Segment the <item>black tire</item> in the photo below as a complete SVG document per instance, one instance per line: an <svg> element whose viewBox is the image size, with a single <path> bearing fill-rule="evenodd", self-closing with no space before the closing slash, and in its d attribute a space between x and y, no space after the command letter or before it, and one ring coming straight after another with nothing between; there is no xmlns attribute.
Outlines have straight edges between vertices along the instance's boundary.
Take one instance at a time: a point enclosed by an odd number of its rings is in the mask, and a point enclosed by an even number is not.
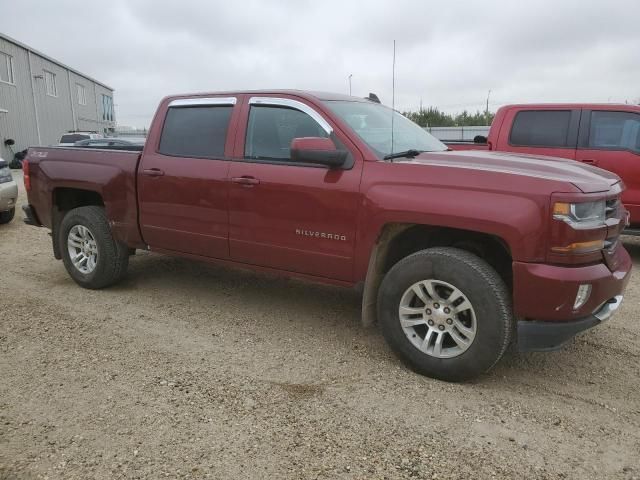
<svg viewBox="0 0 640 480"><path fill-rule="evenodd" d="M58 230L60 250L65 268L74 281L83 288L94 289L99 289L107 287L116 283L124 277L127 269L129 256L127 247L114 239L103 207L87 206L74 209L66 213ZM67 241L70 230L77 225L87 227L95 239L98 251L96 266L90 273L83 273L75 267L70 257Z"/></svg>
<svg viewBox="0 0 640 480"><path fill-rule="evenodd" d="M7 211L1 212L0 213L0 224L6 224L12 221L15 215L15 207Z"/></svg>
<svg viewBox="0 0 640 480"><path fill-rule="evenodd" d="M491 266L475 255L460 249L444 247L421 250L403 259L393 266L383 279L378 296L378 319L384 336L389 345L410 368L423 375L447 381L465 381L486 372L497 363L511 342L514 328L514 320L509 291L503 280ZM409 288L418 282L431 279L446 282L458 288L469 300L475 312L476 334L467 350L452 358L439 358L423 352L409 340L400 322L399 308L402 297Z"/></svg>

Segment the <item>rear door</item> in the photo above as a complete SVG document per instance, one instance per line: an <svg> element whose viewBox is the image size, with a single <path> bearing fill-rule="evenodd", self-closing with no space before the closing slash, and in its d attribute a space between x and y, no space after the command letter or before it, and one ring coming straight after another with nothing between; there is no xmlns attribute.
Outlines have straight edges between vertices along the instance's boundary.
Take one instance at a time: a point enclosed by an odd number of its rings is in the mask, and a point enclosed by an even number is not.
<svg viewBox="0 0 640 480"><path fill-rule="evenodd" d="M640 113L610 110L585 110L582 115L583 119L581 123L579 145L577 152L577 160L594 165L617 174L624 182L627 188L622 197L624 204L631 214L631 221L634 226L640 225Z"/></svg>
<svg viewBox="0 0 640 480"><path fill-rule="evenodd" d="M150 135L155 141L153 145L147 144L138 171L138 189L141 232L146 243L153 249L173 251L224 259L229 258L228 243L228 185L227 178L229 163L227 155L233 149L233 124L240 96L181 99L173 100L159 108L166 108L166 116L163 124L155 125Z"/></svg>
<svg viewBox="0 0 640 480"><path fill-rule="evenodd" d="M329 120L310 104L290 97L274 97L248 97L240 122L237 139L235 158L231 165L229 199L230 251L232 260L245 263L329 278L350 281L353 275L353 262L360 181L363 160L358 150L342 133L335 131ZM351 153L345 168L335 169L292 162L289 149L292 139L299 137L330 137L337 148L346 149Z"/></svg>
<svg viewBox="0 0 640 480"><path fill-rule="evenodd" d="M498 143L500 151L558 157L570 159L575 159L580 115L580 109L529 109L513 108L506 113L504 123L512 128L502 128Z"/></svg>

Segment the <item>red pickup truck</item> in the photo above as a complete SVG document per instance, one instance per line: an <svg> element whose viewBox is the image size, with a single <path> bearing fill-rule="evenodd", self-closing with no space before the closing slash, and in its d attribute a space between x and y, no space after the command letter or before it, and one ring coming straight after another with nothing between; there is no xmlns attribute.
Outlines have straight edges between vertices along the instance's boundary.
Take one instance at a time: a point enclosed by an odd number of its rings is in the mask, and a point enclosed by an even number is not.
<svg viewBox="0 0 640 480"><path fill-rule="evenodd" d="M623 104L525 104L504 106L499 109L491 126L486 143L446 142L454 150L480 149L557 157L580 161L616 173L626 185L622 200L631 217L631 228L624 233L640 235L640 106Z"/></svg>
<svg viewBox="0 0 640 480"><path fill-rule="evenodd" d="M607 320L619 306L630 274L631 260L618 238L629 216L620 202L623 186L616 174L560 159L541 162L534 157L488 152L453 152L411 121L382 105L350 96L296 91L260 91L171 96L161 101L142 152L56 147L30 149L23 169L29 204L24 206L26 223L51 228L54 257L62 260L70 276L82 287L96 289L112 285L125 275L130 255L139 249L279 273L338 285L363 288L363 323L378 322L389 345L413 370L450 381L468 379L490 369L513 342L522 351L556 349L577 333Z"/></svg>

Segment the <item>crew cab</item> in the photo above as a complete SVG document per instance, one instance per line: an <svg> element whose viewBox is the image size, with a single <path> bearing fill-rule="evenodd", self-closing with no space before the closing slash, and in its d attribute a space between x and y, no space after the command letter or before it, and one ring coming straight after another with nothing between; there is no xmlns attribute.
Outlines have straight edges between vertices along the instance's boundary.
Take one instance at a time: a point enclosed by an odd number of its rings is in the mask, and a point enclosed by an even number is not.
<svg viewBox="0 0 640 480"><path fill-rule="evenodd" d="M618 238L629 217L619 199L625 187L616 175L597 168L559 159L541 162L537 157L490 152L454 152L405 117L378 103L343 95L283 90L180 95L165 98L156 111L143 152L59 147L30 149L23 170L29 204L24 207L26 223L51 229L54 257L62 260L68 273L81 287L99 289L116 283L125 275L130 257L137 249L260 270L363 290L362 320L367 325L377 322L392 349L416 372L451 381L468 379L489 370L513 342L522 351L557 349L579 332L606 321L620 306L631 268L631 260Z"/></svg>
<svg viewBox="0 0 640 480"><path fill-rule="evenodd" d="M559 157L578 161L599 167L617 174L626 185L622 200L631 217L631 228L625 233L640 234L640 106L623 104L523 104L504 106L498 110L490 129L486 144L481 138L475 143L456 142L446 143L454 150L478 149Z"/></svg>

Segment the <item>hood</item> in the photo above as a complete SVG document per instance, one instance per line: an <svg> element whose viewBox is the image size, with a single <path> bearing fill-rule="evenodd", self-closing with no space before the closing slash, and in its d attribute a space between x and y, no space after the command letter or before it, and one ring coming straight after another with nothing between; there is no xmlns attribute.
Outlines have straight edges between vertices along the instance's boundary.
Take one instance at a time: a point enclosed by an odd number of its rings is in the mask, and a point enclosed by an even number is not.
<svg viewBox="0 0 640 480"><path fill-rule="evenodd" d="M423 153L412 159L396 159L393 163L416 163L428 165L484 171L539 178L568 183L573 185L584 193L607 192L614 185L620 181L619 177L613 173L575 161L558 158L533 155L471 150L469 151L452 151L433 153Z"/></svg>

